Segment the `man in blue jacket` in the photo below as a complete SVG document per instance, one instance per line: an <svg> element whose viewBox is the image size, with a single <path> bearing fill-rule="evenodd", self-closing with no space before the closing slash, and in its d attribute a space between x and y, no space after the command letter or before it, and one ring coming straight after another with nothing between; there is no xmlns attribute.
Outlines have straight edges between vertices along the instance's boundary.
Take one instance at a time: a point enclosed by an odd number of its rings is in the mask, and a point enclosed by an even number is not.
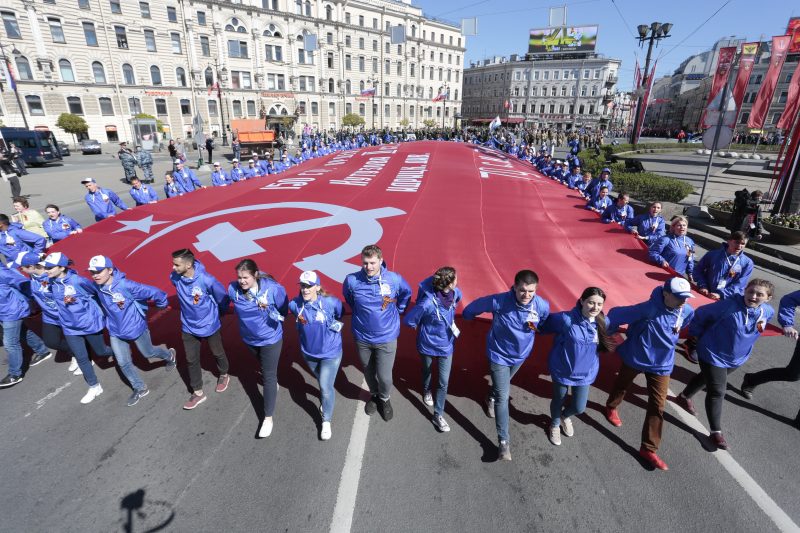
<svg viewBox="0 0 800 533"><path fill-rule="evenodd" d="M509 437L509 414L508 403L511 380L530 354L533 347L537 329L547 318L550 312L549 302L536 295L539 283L538 275L530 270L521 270L515 275L514 284L508 292L481 297L467 305L463 312L463 319L471 320L483 313L493 313L492 324L487 339L486 347L492 381L492 388L486 403L488 417L495 417L498 436L498 460L511 460Z"/></svg>
<svg viewBox="0 0 800 533"><path fill-rule="evenodd" d="M132 361L129 342L134 342L142 355L147 358L156 357L166 361L166 369L170 370L176 367L176 351L172 348L167 349L164 345L157 347L153 346L146 318L147 302L152 299L159 309L166 309L168 305L166 293L154 287L137 283L129 279L113 265L112 260L104 256L94 256L90 260L88 269L95 283L97 298L105 315L111 348L122 373L133 388L133 392L127 402L128 406L136 405L141 398L149 394L149 390L139 375Z"/></svg>
<svg viewBox="0 0 800 533"><path fill-rule="evenodd" d="M189 249L181 249L172 253L172 270L170 280L175 287L180 306L182 336L189 369L190 386L193 392L191 398L183 405L183 409L192 410L207 399L202 389L203 385L202 371L200 363L200 352L202 341L207 341L215 360L220 374L217 381L216 392L221 393L227 389L230 379L228 374L229 364L222 342L220 331L221 327L220 314L229 306L229 300L225 289L219 281L209 274Z"/></svg>
<svg viewBox="0 0 800 533"><path fill-rule="evenodd" d="M43 225L45 231L53 243L60 241L70 235L75 234L82 233L82 226L76 221L68 216L61 214L58 206L52 204L48 204L45 209L48 218Z"/></svg>
<svg viewBox="0 0 800 533"><path fill-rule="evenodd" d="M675 348L682 329L688 326L694 316L694 309L685 301L692 296L689 281L677 277L667 280L663 286L654 288L648 301L634 305L614 308L608 313L609 333L613 333L622 325L627 324L626 340L616 349L622 360L615 383L606 403L606 417L611 424L618 427L622 425L617 409L623 400L626 392L638 374L644 373L647 382L648 400L647 411L642 431L642 440L639 454L655 468L668 471L668 466L657 454L661 441L663 425L663 412L669 386L669 379L674 366Z"/></svg>
<svg viewBox="0 0 800 533"><path fill-rule="evenodd" d="M232 167L229 172L229 175L232 182L244 181L246 178L244 171L240 166L240 161L236 158L232 160Z"/></svg>
<svg viewBox="0 0 800 533"><path fill-rule="evenodd" d="M393 413L390 398L393 383L392 374L400 328L400 314L406 309L412 293L409 285L399 274L389 271L383 262L382 251L377 245L368 245L360 252L363 268L357 272L347 275L343 284L344 299L352 309L352 318L351 325L363 371L371 396L365 407L365 412L372 416L380 406L380 414L386 422L392 419Z"/></svg>
<svg viewBox="0 0 800 533"><path fill-rule="evenodd" d="M85 201L94 214L96 222L116 215L115 206L122 211L129 209L114 191L108 189L99 187L94 178L87 178L81 179L81 184L83 184L87 190L85 197Z"/></svg>
<svg viewBox="0 0 800 533"><path fill-rule="evenodd" d="M204 188L197 177L193 170L186 168L182 160L175 160L176 169L173 175L175 180L183 189L186 193L199 189Z"/></svg>
<svg viewBox="0 0 800 533"><path fill-rule="evenodd" d="M225 186L229 185L233 182L227 172L222 169L219 162L215 162L213 165L213 170L211 175L212 181L212 186Z"/></svg>
<svg viewBox="0 0 800 533"><path fill-rule="evenodd" d="M607 224L613 222L624 226L626 221L634 218L634 213L632 208L629 204L629 195L621 191L617 196L616 202L612 205L608 206L603 212L601 217L602 222Z"/></svg>
<svg viewBox="0 0 800 533"><path fill-rule="evenodd" d="M706 253L695 266L693 274L700 293L715 300L728 298L742 295L754 268L753 261L743 253L749 239L743 231L734 231L726 243L722 243L721 247Z"/></svg>
<svg viewBox="0 0 800 533"><path fill-rule="evenodd" d="M143 185L138 177L133 177L130 181L131 185L130 194L137 206L148 204L157 203L158 199L157 193L153 187L147 185Z"/></svg>
<svg viewBox="0 0 800 533"><path fill-rule="evenodd" d="M6 263L14 260L20 252L33 252L40 253L44 252L46 241L42 236L23 229L21 223L11 222L8 216L4 214L0 214L0 252L6 259Z"/></svg>

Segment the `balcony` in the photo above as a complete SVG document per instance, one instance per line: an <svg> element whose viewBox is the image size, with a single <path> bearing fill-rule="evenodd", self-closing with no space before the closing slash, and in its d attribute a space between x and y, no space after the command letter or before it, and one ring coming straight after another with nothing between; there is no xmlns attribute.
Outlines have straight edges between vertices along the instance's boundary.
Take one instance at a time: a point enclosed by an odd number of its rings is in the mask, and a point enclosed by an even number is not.
<svg viewBox="0 0 800 533"><path fill-rule="evenodd" d="M608 86L612 86L618 83L618 77L616 76L610 76L606 78L605 83Z"/></svg>

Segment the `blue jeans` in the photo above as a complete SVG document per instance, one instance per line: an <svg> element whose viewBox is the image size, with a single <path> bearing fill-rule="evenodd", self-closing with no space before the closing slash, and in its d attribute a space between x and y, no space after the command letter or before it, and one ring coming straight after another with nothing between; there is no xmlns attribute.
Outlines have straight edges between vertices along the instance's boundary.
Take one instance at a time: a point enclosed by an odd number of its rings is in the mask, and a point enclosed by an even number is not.
<svg viewBox="0 0 800 533"><path fill-rule="evenodd" d="M88 343L97 356L113 356L114 354L110 347L105 344L103 337L102 332L83 335L69 335L65 334L65 339L77 362L86 382L90 387L98 384L97 378L90 360L86 345Z"/></svg>
<svg viewBox="0 0 800 533"><path fill-rule="evenodd" d="M550 409L552 421L551 426L559 426L562 418L567 418L584 412L586 408L590 385L580 386L572 386L572 399L570 405L562 412L562 408L570 386L565 385L553 382L553 397L550 404Z"/></svg>
<svg viewBox="0 0 800 533"><path fill-rule="evenodd" d="M110 336L110 344L116 360L122 372L134 390L142 390L146 388L146 384L141 379L138 372L133 364L129 341L114 336ZM156 357L168 361L170 358L170 354L166 349L159 347L157 348L153 346L149 329L146 329L137 339L133 340L141 354L146 357Z"/></svg>
<svg viewBox="0 0 800 533"><path fill-rule="evenodd" d="M490 372L492 380L492 390L491 394L495 401L495 418L498 437L500 441L509 441L508 429L509 419L509 412L508 405L510 386L510 381L519 369L522 363L512 366L508 366L490 362Z"/></svg>
<svg viewBox="0 0 800 533"><path fill-rule="evenodd" d="M317 377L319 384L322 409L322 422L331 421L335 402L334 382L342 359L342 352L340 351L337 357L328 359L319 359L303 354L303 356L311 372Z"/></svg>
<svg viewBox="0 0 800 533"><path fill-rule="evenodd" d="M21 341L21 336L24 332L27 345L33 350L35 354L42 354L49 351L39 336L32 331L25 325L23 320L15 320L13 321L2 321L3 335L3 343L8 353L8 374L15 377L20 377L22 374L23 352Z"/></svg>
<svg viewBox="0 0 800 533"><path fill-rule="evenodd" d="M434 399L434 414L437 416L443 416L452 361L452 356L443 357L441 356L431 356L420 354L422 362L422 370L423 392L431 392L432 370L433 360L437 361L438 369L438 387Z"/></svg>

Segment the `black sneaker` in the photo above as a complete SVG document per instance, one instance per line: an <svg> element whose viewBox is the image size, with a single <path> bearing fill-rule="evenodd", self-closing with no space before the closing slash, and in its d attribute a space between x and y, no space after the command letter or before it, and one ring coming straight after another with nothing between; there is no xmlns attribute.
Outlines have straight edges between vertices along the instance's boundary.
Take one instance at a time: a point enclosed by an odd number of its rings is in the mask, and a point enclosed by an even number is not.
<svg viewBox="0 0 800 533"><path fill-rule="evenodd" d="M31 359L29 365L31 367L35 366L48 359L53 355L50 351L40 354L34 354Z"/></svg>
<svg viewBox="0 0 800 533"><path fill-rule="evenodd" d="M170 359L166 361L165 369L166 371L170 371L176 368L176 350L173 348L169 348L168 351L170 355Z"/></svg>
<svg viewBox="0 0 800 533"><path fill-rule="evenodd" d="M13 386L17 384L23 380L23 376L13 376L9 374L3 378L0 382L0 388L5 388Z"/></svg>
<svg viewBox="0 0 800 533"><path fill-rule="evenodd" d="M370 416L376 413L377 409L377 405L378 397L373 395L365 404L365 413Z"/></svg>
<svg viewBox="0 0 800 533"><path fill-rule="evenodd" d="M137 404L141 398L149 394L149 390L145 387L144 389L134 390L127 403L128 406L133 406Z"/></svg>
<svg viewBox="0 0 800 533"><path fill-rule="evenodd" d="M749 379L749 374L745 374L743 378L742 383L740 390L741 395L747 399L752 399L755 386L750 383L748 377Z"/></svg>
<svg viewBox="0 0 800 533"><path fill-rule="evenodd" d="M385 400L380 400L380 413L384 421L389 422L393 417L393 409L389 399Z"/></svg>

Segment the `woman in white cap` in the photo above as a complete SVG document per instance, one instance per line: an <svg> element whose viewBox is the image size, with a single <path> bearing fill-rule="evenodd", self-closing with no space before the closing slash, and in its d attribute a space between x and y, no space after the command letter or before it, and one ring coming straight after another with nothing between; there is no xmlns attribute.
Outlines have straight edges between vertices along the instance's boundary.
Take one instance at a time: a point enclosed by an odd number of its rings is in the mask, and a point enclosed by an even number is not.
<svg viewBox="0 0 800 533"><path fill-rule="evenodd" d="M343 306L341 300L328 294L322 289L318 274L313 271L304 271L299 278L300 294L289 303L289 311L297 317L296 324L300 338L301 353L311 371L318 380L320 390L322 423L320 433L320 440L329 440L332 435L331 422L335 401L334 383L342 358L342 318Z"/></svg>
<svg viewBox="0 0 800 533"><path fill-rule="evenodd" d="M650 260L664 268L671 268L679 274L686 277L692 283L693 281L695 242L687 236L688 228L688 219L680 214L671 219L670 230L669 234L661 237L651 243L649 253Z"/></svg>
<svg viewBox="0 0 800 533"><path fill-rule="evenodd" d="M273 428L273 417L278 390L277 370L283 339L282 323L287 312L288 300L285 289L269 275L260 271L253 259L245 258L236 265L237 280L230 283L228 287L228 296L233 304L238 319L241 338L253 354L260 360L263 382L264 417L258 436L263 439L270 436Z"/></svg>
<svg viewBox="0 0 800 533"><path fill-rule="evenodd" d="M51 281L51 290L58 312L66 341L76 359L90 390L81 399L81 404L88 404L103 392L97 378L86 347L87 341L97 356L109 357L114 355L111 348L105 344L103 337L105 318L96 298L94 286L92 282L80 276L71 268L72 262L66 255L56 252L47 256L43 263L47 274Z"/></svg>

